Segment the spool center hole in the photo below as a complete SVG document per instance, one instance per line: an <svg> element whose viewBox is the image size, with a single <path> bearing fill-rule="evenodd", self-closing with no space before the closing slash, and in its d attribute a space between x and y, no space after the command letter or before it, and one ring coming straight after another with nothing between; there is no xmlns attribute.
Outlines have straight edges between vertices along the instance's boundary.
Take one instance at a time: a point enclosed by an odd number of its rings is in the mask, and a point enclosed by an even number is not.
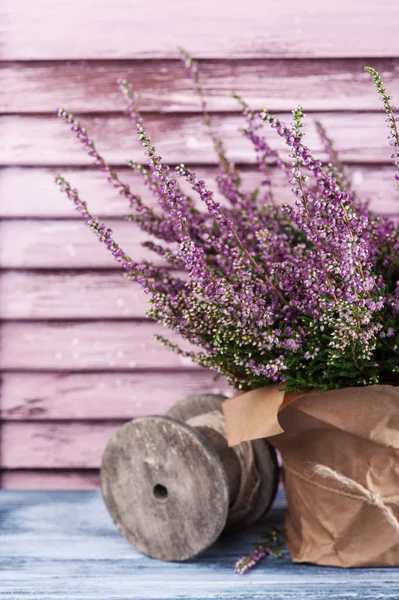
<svg viewBox="0 0 399 600"><path fill-rule="evenodd" d="M168 496L168 491L166 487L161 484L158 484L154 486L153 491L154 496L159 500L165 500Z"/></svg>

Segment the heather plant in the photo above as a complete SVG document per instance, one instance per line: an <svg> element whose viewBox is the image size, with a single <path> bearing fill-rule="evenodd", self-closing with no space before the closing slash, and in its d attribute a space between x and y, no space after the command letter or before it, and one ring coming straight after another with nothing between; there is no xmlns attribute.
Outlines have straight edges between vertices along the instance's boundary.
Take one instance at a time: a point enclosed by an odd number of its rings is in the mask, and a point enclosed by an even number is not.
<svg viewBox="0 0 399 600"><path fill-rule="evenodd" d="M125 197L130 207L127 217L151 237L143 244L159 257L156 261L138 261L119 246L111 229L92 216L76 190L59 174L56 181L94 232L124 269L128 278L139 283L149 296L148 316L175 331L194 346L189 352L162 336L157 336L167 347L224 376L236 389L250 389L275 383L292 391L320 390L380 383L398 384L399 379L398 332L399 316L399 253L398 230L393 219L373 213L353 190L349 178L331 140L320 123L315 124L328 160L324 165L305 144L303 108L294 109L291 124L284 123L267 111L255 112L235 93L243 112L243 134L253 146L262 181L256 189L246 190L239 172L213 129L200 81L197 63L181 52L200 100L204 118L219 160L218 190L228 203L224 207L215 198L214 192L195 171L182 163L172 171L158 153L146 129L131 85L122 79L119 84L135 129L146 155L146 166L130 160L129 166L140 175L157 200L157 208L150 207L124 183L99 153L84 127L65 108L58 111L110 184ZM399 140L393 106L377 72L368 67L386 110L394 163L399 167ZM294 203L290 205L280 203L272 184L272 173L276 168L282 171L293 193ZM269 128L282 138L288 151L288 157L282 157L270 144L267 134ZM193 193L189 197L179 183L184 180Z"/></svg>

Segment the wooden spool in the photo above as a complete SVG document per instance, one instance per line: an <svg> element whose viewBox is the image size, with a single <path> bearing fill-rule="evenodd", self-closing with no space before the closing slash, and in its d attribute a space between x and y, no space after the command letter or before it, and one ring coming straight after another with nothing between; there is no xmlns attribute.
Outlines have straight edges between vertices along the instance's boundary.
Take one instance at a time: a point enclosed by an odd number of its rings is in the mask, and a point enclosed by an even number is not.
<svg viewBox="0 0 399 600"><path fill-rule="evenodd" d="M251 511L242 520L231 522L229 508L235 497L242 476L240 463L233 449L228 447L225 437L209 427L194 427L187 425L187 421L213 411L220 411L224 397L219 395L200 395L190 397L177 404L164 417L156 416L139 418L125 424L113 434L104 452L101 471L101 489L106 506L117 528L127 540L143 553L151 557L169 561L182 561L192 558L215 542L222 532L241 529L259 520L271 506L276 493L278 481L278 466L274 449L264 440L251 441L257 470L260 476L260 485L252 502Z"/></svg>

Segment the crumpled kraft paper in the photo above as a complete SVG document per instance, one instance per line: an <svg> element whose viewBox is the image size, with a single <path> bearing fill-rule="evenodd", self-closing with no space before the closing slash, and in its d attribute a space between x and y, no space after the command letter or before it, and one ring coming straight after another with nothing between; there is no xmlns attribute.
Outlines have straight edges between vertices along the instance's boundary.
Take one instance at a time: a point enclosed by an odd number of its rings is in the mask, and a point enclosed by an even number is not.
<svg viewBox="0 0 399 600"><path fill-rule="evenodd" d="M251 391L226 400L223 407L229 444L234 445L243 441L265 437L280 451L285 469L285 483L288 505L287 522L287 546L294 561L344 567L367 566L399 566L399 388L387 385L366 386L305 395L280 392L277 385ZM320 467L341 477L325 477L316 469ZM341 483L344 478L350 485Z"/></svg>

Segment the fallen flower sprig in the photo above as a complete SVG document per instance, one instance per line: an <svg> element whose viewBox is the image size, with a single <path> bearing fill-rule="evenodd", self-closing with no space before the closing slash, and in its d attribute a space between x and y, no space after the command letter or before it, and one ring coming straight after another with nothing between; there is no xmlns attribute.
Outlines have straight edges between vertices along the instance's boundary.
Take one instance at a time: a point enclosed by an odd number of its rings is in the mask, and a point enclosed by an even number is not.
<svg viewBox="0 0 399 600"><path fill-rule="evenodd" d="M255 549L251 554L242 557L236 562L234 567L235 573L242 575L244 574L255 566L262 560L270 556L278 558L282 557L285 544L285 531L280 529L275 529L270 532L263 534L264 541L255 543Z"/></svg>

